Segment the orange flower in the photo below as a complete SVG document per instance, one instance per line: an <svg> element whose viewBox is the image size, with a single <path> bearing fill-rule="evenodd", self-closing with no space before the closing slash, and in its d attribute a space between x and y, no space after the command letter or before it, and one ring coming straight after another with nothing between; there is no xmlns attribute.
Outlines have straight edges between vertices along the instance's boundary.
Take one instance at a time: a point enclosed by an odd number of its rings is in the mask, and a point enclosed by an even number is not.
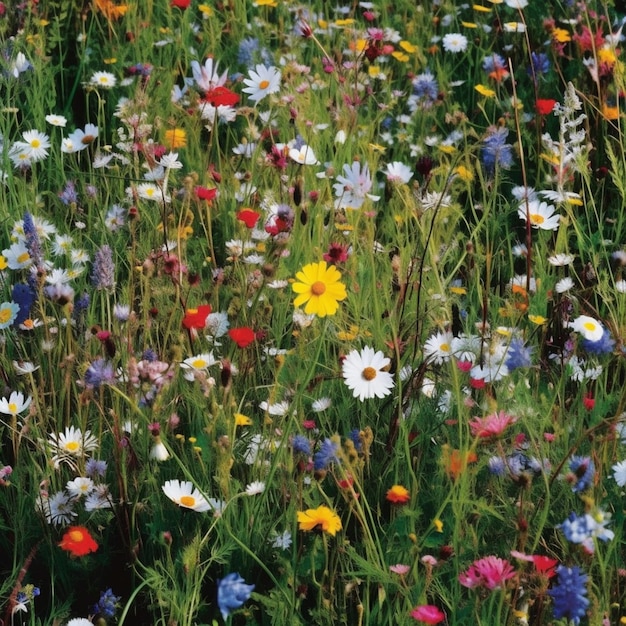
<svg viewBox="0 0 626 626"><path fill-rule="evenodd" d="M394 485L386 492L386 499L390 502L396 504L403 504L407 503L410 499L410 493L404 486L400 485Z"/></svg>
<svg viewBox="0 0 626 626"><path fill-rule="evenodd" d="M299 529L305 531L311 531L318 527L324 532L329 534L334 537L336 532L342 528L342 524L338 515L331 509L325 505L321 505L315 509L309 509L297 512L297 518L299 525Z"/></svg>
<svg viewBox="0 0 626 626"><path fill-rule="evenodd" d="M452 480L456 480L465 470L468 464L476 462L478 458L475 452L471 451L463 453L457 449L450 450L449 446L443 446L443 460L448 474Z"/></svg>
<svg viewBox="0 0 626 626"><path fill-rule="evenodd" d="M62 549L68 551L74 556L83 556L98 549L98 545L86 528L82 526L71 526L64 535L62 541L58 544Z"/></svg>
<svg viewBox="0 0 626 626"><path fill-rule="evenodd" d="M117 5L109 0L95 0L95 5L96 9L104 15L109 20L113 19L117 19L125 15L129 7L125 4Z"/></svg>

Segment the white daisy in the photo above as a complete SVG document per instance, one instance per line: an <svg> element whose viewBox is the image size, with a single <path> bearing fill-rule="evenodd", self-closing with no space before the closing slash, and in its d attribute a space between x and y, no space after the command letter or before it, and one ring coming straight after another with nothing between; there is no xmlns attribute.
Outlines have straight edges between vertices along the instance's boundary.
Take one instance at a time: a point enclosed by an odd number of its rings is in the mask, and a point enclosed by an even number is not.
<svg viewBox="0 0 626 626"><path fill-rule="evenodd" d="M40 161L48 156L48 148L50 148L50 141L48 135L37 130L30 130L23 133L23 142L27 147L29 158L32 162Z"/></svg>
<svg viewBox="0 0 626 626"><path fill-rule="evenodd" d="M247 485L245 489L246 495L251 496L257 495L263 493L265 490L265 483L261 481L254 481Z"/></svg>
<svg viewBox="0 0 626 626"><path fill-rule="evenodd" d="M624 460L619 462L612 466L613 473L613 477L616 482L618 486L622 487L626 486L626 460Z"/></svg>
<svg viewBox="0 0 626 626"><path fill-rule="evenodd" d="M32 259L25 244L22 242L15 242L9 248L2 251L2 255L3 255L9 268L13 270L28 268L32 263Z"/></svg>
<svg viewBox="0 0 626 626"><path fill-rule="evenodd" d="M358 397L360 401L375 397L381 398L390 394L394 384L392 375L382 369L389 365L390 359L384 356L383 351L377 351L367 346L360 351L356 350L351 351L345 358L342 365L342 372L346 385L353 391L353 397Z"/></svg>
<svg viewBox="0 0 626 626"><path fill-rule="evenodd" d="M80 456L85 452L89 452L97 448L98 442L88 429L83 435L81 429L71 426L66 428L63 433L49 435L48 443L51 449L55 453L52 459L56 468L60 461L69 461Z"/></svg>
<svg viewBox="0 0 626 626"><path fill-rule="evenodd" d="M170 152L162 156L159 163L163 168L170 169L180 169L184 166L178 159L178 153Z"/></svg>
<svg viewBox="0 0 626 626"><path fill-rule="evenodd" d="M67 119L63 116L54 114L50 114L45 117L46 122L53 126L61 127L65 127L67 123Z"/></svg>
<svg viewBox="0 0 626 626"><path fill-rule="evenodd" d="M572 264L574 260L574 255L565 253L558 253L549 257L548 256L548 261L552 266L559 267L568 266Z"/></svg>
<svg viewBox="0 0 626 626"><path fill-rule="evenodd" d="M453 336L451 332L438 332L426 341L424 347L424 358L433 362L434 364L439 365L449 360L452 354L452 346Z"/></svg>
<svg viewBox="0 0 626 626"><path fill-rule="evenodd" d="M459 33L449 33L444 36L442 41L443 47L447 52L456 53L464 52L467 48L468 44L468 39L463 35Z"/></svg>
<svg viewBox="0 0 626 626"><path fill-rule="evenodd" d="M12 391L8 399L4 397L0 399L0 413L15 416L28 408L33 398L29 396L26 399L21 392Z"/></svg>
<svg viewBox="0 0 626 626"><path fill-rule="evenodd" d="M278 68L271 66L269 68L261 64L257 64L255 70L249 71L249 78L242 80L246 86L242 91L249 94L249 99L256 103L263 99L266 96L280 91L281 73Z"/></svg>
<svg viewBox="0 0 626 626"><path fill-rule="evenodd" d="M194 372L207 371L209 367L219 362L214 356L212 352L192 356L186 359L180 364L181 369L186 370L183 375L186 380L193 381L194 379Z"/></svg>
<svg viewBox="0 0 626 626"><path fill-rule="evenodd" d="M193 510L197 512L204 512L210 510L211 506L206 499L190 481L180 481L176 479L166 481L162 488L167 497L179 506Z"/></svg>
<svg viewBox="0 0 626 626"><path fill-rule="evenodd" d="M117 81L115 76L112 73L108 72L99 71L94 73L91 77L89 83L90 85L107 89L110 89L114 87Z"/></svg>
<svg viewBox="0 0 626 626"><path fill-rule="evenodd" d="M564 293L570 290L574 287L574 282L571 277L565 277L558 281L555 286L555 291L558 293Z"/></svg>
<svg viewBox="0 0 626 626"><path fill-rule="evenodd" d="M327 410L332 404L332 400L327 397L322 397L312 402L311 407L312 411L317 412L321 412Z"/></svg>
<svg viewBox="0 0 626 626"><path fill-rule="evenodd" d="M289 148L289 157L297 163L304 165L315 165L320 164L314 152L311 147L304 143L300 148Z"/></svg>
<svg viewBox="0 0 626 626"><path fill-rule="evenodd" d="M581 315L568 325L575 331L579 333L586 339L592 342L598 341L602 338L604 331L602 324L590 316Z"/></svg>
<svg viewBox="0 0 626 626"><path fill-rule="evenodd" d="M544 202L534 200L520 205L518 209L518 216L525 221L529 220L532 227L536 229L549 230L557 230L559 226L560 217L559 213L555 213L555 207Z"/></svg>
<svg viewBox="0 0 626 626"><path fill-rule="evenodd" d="M68 481L66 485L66 489L69 494L74 497L80 497L83 495L88 495L94 488L94 484L91 478L85 477L78 477L73 480Z"/></svg>

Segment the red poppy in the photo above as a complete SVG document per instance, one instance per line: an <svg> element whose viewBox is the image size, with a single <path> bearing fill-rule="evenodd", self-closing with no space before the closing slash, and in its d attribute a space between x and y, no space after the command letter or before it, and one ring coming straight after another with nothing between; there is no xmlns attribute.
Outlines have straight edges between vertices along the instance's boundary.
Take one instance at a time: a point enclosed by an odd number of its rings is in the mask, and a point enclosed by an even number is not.
<svg viewBox="0 0 626 626"><path fill-rule="evenodd" d="M243 222L248 228L252 229L256 224L261 214L251 209L245 208L247 209L243 209L236 214L237 219Z"/></svg>
<svg viewBox="0 0 626 626"><path fill-rule="evenodd" d="M191 0L171 0L171 6L174 7L184 10L188 8L191 2Z"/></svg>
<svg viewBox="0 0 626 626"><path fill-rule="evenodd" d="M593 410L595 406L595 399L593 395L593 393L588 393L584 396L583 401L583 405L586 410L589 411Z"/></svg>
<svg viewBox="0 0 626 626"><path fill-rule="evenodd" d="M240 348L244 348L251 344L255 339L255 333L251 328L247 327L242 327L238 328L229 329L228 333L230 337Z"/></svg>
<svg viewBox="0 0 626 626"><path fill-rule="evenodd" d="M558 565L559 561L544 555L533 555L532 558L535 568L538 573L543 575L549 578L553 577L556 573L556 566Z"/></svg>
<svg viewBox="0 0 626 626"><path fill-rule="evenodd" d="M98 549L98 545L86 528L82 526L71 526L64 535L59 545L62 549L68 551L74 556L82 556L94 552Z"/></svg>
<svg viewBox="0 0 626 626"><path fill-rule="evenodd" d="M239 101L239 95L235 93L223 86L217 86L205 94L204 100L215 107L222 106L235 106Z"/></svg>
<svg viewBox="0 0 626 626"><path fill-rule="evenodd" d="M203 329L205 326L206 320L211 311L211 305L201 305L196 308L191 308L186 310L182 323L183 327L187 329Z"/></svg>
<svg viewBox="0 0 626 626"><path fill-rule="evenodd" d="M555 105L556 105L557 101L553 99L536 99L536 110L539 115L546 115L550 114L553 110Z"/></svg>
<svg viewBox="0 0 626 626"><path fill-rule="evenodd" d="M217 188L210 188L212 189L200 186L196 186L195 190L197 197L202 200L212 201L216 197L217 193Z"/></svg>

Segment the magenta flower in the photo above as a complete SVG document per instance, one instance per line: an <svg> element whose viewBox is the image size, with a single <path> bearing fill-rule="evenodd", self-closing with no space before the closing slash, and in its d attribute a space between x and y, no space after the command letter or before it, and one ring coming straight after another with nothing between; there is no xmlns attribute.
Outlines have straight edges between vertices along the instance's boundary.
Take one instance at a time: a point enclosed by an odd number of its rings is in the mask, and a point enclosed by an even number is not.
<svg viewBox="0 0 626 626"><path fill-rule="evenodd" d="M503 411L480 418L477 417L469 422L470 429L473 436L483 438L500 437L509 425L517 421L517 418L507 414Z"/></svg>
<svg viewBox="0 0 626 626"><path fill-rule="evenodd" d="M494 590L502 588L505 582L509 579L515 576L515 570L508 561L495 556L488 556L476 561L464 572L459 575L459 582L464 586L469 588L484 587L489 590Z"/></svg>
<svg viewBox="0 0 626 626"><path fill-rule="evenodd" d="M417 621L427 624L438 624L446 618L445 614L437 606L431 605L420 605L413 610L410 614Z"/></svg>

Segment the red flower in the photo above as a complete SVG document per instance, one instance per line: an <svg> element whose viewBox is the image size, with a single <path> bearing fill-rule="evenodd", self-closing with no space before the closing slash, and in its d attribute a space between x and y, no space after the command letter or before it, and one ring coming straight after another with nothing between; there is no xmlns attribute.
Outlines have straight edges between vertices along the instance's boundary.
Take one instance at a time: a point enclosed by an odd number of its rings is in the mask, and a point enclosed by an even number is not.
<svg viewBox="0 0 626 626"><path fill-rule="evenodd" d="M446 616L439 608L433 605L420 605L413 610L410 615L417 621L427 624L437 624L444 620Z"/></svg>
<svg viewBox="0 0 626 626"><path fill-rule="evenodd" d="M536 99L536 110L539 115L546 115L550 114L553 110L555 105L556 105L557 101L553 99Z"/></svg>
<svg viewBox="0 0 626 626"><path fill-rule="evenodd" d="M239 103L239 95L235 93L223 86L217 86L205 94L204 100L215 107L222 106L233 106Z"/></svg>
<svg viewBox="0 0 626 626"><path fill-rule="evenodd" d="M243 209L236 214L237 219L243 222L248 228L252 229L256 224L261 214L251 209L245 208L247 209Z"/></svg>
<svg viewBox="0 0 626 626"><path fill-rule="evenodd" d="M593 410L593 409L595 405L595 400L592 393L588 393L584 396L583 401L583 405L586 410L589 411Z"/></svg>
<svg viewBox="0 0 626 626"><path fill-rule="evenodd" d="M556 566L558 565L559 561L544 555L533 555L532 558L536 571L540 574L545 576L549 578L553 577L556 573Z"/></svg>
<svg viewBox="0 0 626 626"><path fill-rule="evenodd" d="M62 541L58 544L62 549L68 551L74 556L83 556L98 549L98 545L85 527L81 526L71 526L64 535Z"/></svg>
<svg viewBox="0 0 626 626"><path fill-rule="evenodd" d="M188 8L191 2L191 0L171 0L171 6L174 7L184 10Z"/></svg>
<svg viewBox="0 0 626 626"><path fill-rule="evenodd" d="M196 308L187 309L182 322L183 327L187 329L204 329L206 320L211 311L211 305L201 305Z"/></svg>
<svg viewBox="0 0 626 626"><path fill-rule="evenodd" d="M195 190L197 197L202 200L212 201L216 197L217 193L217 188L211 188L211 189L201 186L196 186Z"/></svg>
<svg viewBox="0 0 626 626"><path fill-rule="evenodd" d="M247 327L241 327L239 328L234 328L229 330L228 333L231 339L237 343L238 347L244 348L251 344L255 339L255 333L251 328Z"/></svg>

